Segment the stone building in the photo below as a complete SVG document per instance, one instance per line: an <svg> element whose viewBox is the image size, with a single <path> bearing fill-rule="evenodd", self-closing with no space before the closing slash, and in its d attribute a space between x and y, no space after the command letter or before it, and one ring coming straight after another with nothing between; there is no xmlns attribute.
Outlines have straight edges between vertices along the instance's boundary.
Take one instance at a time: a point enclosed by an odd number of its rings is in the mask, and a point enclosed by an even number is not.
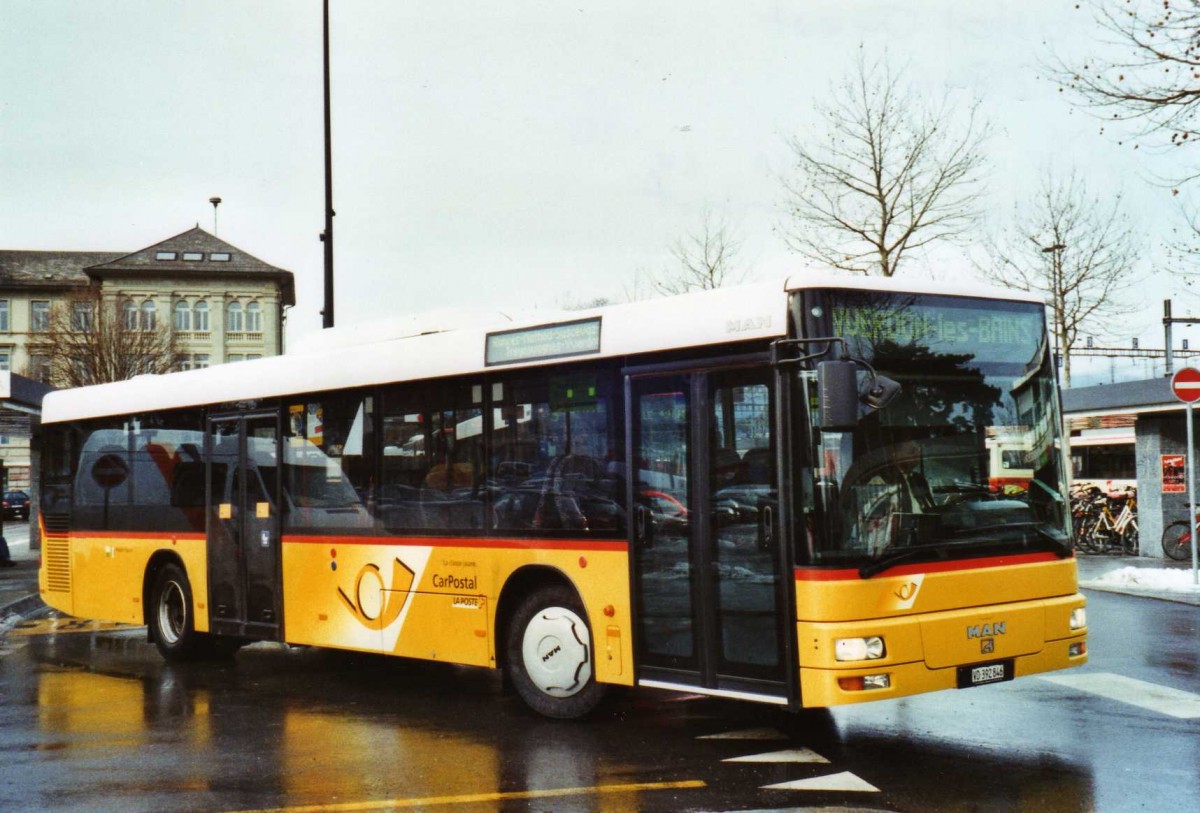
<svg viewBox="0 0 1200 813"><path fill-rule="evenodd" d="M1170 378L1157 378L1063 390L1063 405L1071 435L1071 452L1077 467L1086 452L1104 451L1099 470L1089 480L1112 481L1123 486L1132 479L1137 488L1139 551L1141 556L1162 557L1161 539L1163 528L1172 521L1188 518L1186 480L1181 478L1187 453L1185 407L1172 393ZM1089 441L1103 443L1101 447L1087 446Z"/></svg>
<svg viewBox="0 0 1200 813"><path fill-rule="evenodd" d="M158 243L132 252L0 250L0 370L10 370L43 381L48 373L48 357L39 343L39 334L47 330L54 305L77 299L84 294L98 295L105 305L113 305L130 322L149 327L170 323L178 339L184 369L283 353L285 312L295 301L293 274L263 261L197 227ZM10 484L17 488L28 483L29 439L5 434L0 435L0 455L7 466Z"/></svg>

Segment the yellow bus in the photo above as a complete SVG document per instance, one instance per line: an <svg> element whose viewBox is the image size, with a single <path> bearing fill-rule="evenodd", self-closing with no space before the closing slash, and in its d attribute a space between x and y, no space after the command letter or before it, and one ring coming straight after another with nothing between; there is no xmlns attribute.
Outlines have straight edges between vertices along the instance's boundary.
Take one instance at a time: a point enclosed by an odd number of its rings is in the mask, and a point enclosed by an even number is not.
<svg viewBox="0 0 1200 813"><path fill-rule="evenodd" d="M168 660L230 655L245 643L267 641L355 650L501 669L530 708L550 717L582 717L615 685L655 687L763 702L799 710L988 684L1086 662L1086 617L1073 555L1059 399L1042 305L1015 292L805 274L788 280L596 309L528 323L324 331L307 352L51 393L43 406L41 593L46 603L70 615L140 624ZM988 437L1021 436L1028 483L1022 489L994 489Z"/></svg>

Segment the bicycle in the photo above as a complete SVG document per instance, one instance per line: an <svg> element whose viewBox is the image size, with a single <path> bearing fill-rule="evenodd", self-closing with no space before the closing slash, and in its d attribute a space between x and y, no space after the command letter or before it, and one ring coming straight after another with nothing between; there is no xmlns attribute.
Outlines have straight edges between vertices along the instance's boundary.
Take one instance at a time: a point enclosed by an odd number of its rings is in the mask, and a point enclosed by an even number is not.
<svg viewBox="0 0 1200 813"><path fill-rule="evenodd" d="M1114 521L1113 526L1114 531L1118 536L1123 552L1127 555L1137 555L1139 548L1139 534L1136 513L1136 491L1129 490L1119 498L1123 503L1122 509Z"/></svg>
<svg viewBox="0 0 1200 813"><path fill-rule="evenodd" d="M1079 552L1090 554L1114 554L1137 555L1139 544L1139 537L1136 513L1136 490L1127 488L1123 493L1113 492L1106 494L1094 486L1075 491L1072 496L1073 523ZM1114 514L1117 505L1122 507Z"/></svg>
<svg viewBox="0 0 1200 813"><path fill-rule="evenodd" d="M1188 520L1178 520L1171 523L1164 529L1162 537L1162 547L1164 554L1169 558L1180 561L1190 560L1193 533L1191 525ZM1198 514L1195 521L1200 521L1200 514Z"/></svg>

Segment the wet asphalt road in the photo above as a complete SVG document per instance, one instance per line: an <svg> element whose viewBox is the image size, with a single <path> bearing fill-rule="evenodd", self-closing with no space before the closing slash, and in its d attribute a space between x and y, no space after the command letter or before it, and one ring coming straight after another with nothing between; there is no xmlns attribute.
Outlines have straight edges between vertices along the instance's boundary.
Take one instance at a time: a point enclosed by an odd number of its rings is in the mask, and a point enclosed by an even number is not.
<svg viewBox="0 0 1200 813"><path fill-rule="evenodd" d="M532 715L488 672L344 653L256 644L225 664L165 665L140 630L96 630L75 621L52 633L44 621L13 632L0 659L0 810L192 811L301 810L705 811L836 807L900 811L1153 811L1194 809L1200 786L1200 606L1090 592L1091 664L1066 675L1091 679L1124 699L1101 698L1094 686L1064 685L1034 677L1005 684L790 718L770 708L645 690L625 693L593 721L556 724ZM1181 692L1154 706L1155 686ZM799 781L822 787L764 788ZM747 757L788 761L727 761Z"/></svg>

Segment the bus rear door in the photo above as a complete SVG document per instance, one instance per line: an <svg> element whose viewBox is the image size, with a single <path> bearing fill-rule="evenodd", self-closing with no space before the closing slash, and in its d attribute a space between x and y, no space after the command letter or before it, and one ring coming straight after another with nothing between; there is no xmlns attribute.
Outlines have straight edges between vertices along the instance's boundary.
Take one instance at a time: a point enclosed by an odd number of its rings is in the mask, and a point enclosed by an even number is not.
<svg viewBox="0 0 1200 813"><path fill-rule="evenodd" d="M279 486L280 467L278 415L273 413L208 418L208 455L207 543L209 570L210 625L212 632L262 640L281 640L281 604Z"/></svg>

